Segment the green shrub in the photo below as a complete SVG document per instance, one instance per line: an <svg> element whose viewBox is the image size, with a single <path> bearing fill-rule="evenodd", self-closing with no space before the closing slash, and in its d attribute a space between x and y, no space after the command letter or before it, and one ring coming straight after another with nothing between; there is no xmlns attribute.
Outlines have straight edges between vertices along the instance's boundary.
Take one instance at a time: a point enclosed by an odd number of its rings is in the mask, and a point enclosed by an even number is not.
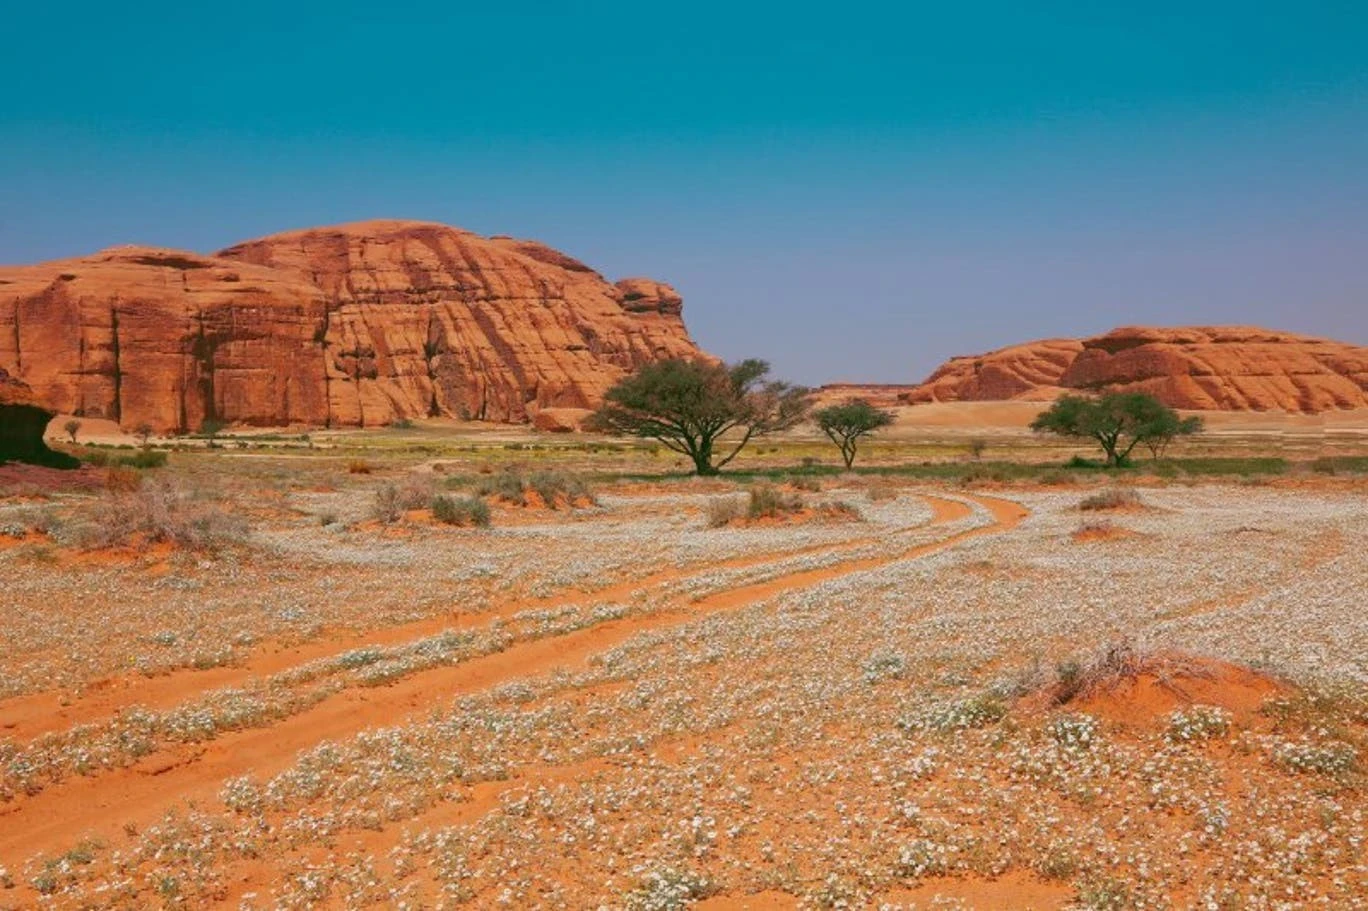
<svg viewBox="0 0 1368 911"><path fill-rule="evenodd" d="M465 526L486 527L490 525L490 510L488 504L478 497L467 497L457 498L444 495L439 495L432 500L431 509L433 516L436 520L450 525Z"/></svg>

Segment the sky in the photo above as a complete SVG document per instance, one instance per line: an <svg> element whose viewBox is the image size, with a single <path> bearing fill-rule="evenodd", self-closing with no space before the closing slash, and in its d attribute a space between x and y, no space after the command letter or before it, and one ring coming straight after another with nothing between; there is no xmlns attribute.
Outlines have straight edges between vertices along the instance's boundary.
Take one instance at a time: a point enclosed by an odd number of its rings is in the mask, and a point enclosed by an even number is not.
<svg viewBox="0 0 1368 911"><path fill-rule="evenodd" d="M1245 323L1368 343L1368 2L944 3L428 3L243 3L24 4L6 12L6 53L0 57L0 264L75 256L125 242L207 251L281 230L373 218L418 218L541 240L580 258L611 278L648 274L681 290L689 331L704 348L725 358L764 357L787 380L916 383L944 359L1034 338L1090 335L1120 325Z"/></svg>

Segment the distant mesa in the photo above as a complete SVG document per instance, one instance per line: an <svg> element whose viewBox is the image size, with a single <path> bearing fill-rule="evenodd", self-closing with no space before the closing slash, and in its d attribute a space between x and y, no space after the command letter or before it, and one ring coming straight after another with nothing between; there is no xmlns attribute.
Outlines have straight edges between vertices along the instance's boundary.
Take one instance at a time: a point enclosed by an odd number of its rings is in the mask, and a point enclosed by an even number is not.
<svg viewBox="0 0 1368 911"><path fill-rule="evenodd" d="M47 411L110 419L129 429L145 421L161 432L196 430L206 418L260 426L376 427L407 418L442 416L502 422L529 422L546 409L545 425L570 426L624 374L654 359L703 356L682 323L682 299L671 286L642 277L611 283L584 263L540 243L504 237L489 238L437 223L385 220L288 232L234 245L211 256L153 247L116 247L82 258L0 269L0 367L27 386L33 402Z"/></svg>
<svg viewBox="0 0 1368 911"><path fill-rule="evenodd" d="M952 358L925 381L899 395L909 404L963 401L1049 401L1066 392L1135 391L1150 393L1174 408L1215 411L1279 411L1308 414L1368 407L1368 347L1252 327L1196 327L1162 328L1126 327L1084 340L1054 339L1026 343L975 356Z"/></svg>

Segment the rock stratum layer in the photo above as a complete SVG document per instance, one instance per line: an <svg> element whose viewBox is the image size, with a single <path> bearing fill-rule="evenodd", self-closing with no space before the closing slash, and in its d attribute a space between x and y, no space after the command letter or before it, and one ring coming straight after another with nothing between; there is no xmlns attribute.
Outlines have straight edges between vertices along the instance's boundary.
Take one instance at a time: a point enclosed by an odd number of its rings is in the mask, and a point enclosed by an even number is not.
<svg viewBox="0 0 1368 911"><path fill-rule="evenodd" d="M194 430L206 419L257 425L378 426L408 417L447 416L505 422L529 421L541 410L595 408L607 388L632 369L658 358L704 356L689 337L681 318L682 299L670 286L634 277L612 284L583 263L539 243L477 234L430 222L377 221L285 233L235 245L210 256L160 248L122 247L76 259L0 269L0 367L27 385L36 404L54 412L112 419L127 429L146 422L159 431Z"/></svg>
<svg viewBox="0 0 1368 911"><path fill-rule="evenodd" d="M937 401L1050 400L1065 391L1139 391L1152 394L1175 409L1245 411L1283 411L1308 414L1368 407L1368 347L1250 327L1125 328L1084 340L1054 339L1013 346L978 356L953 358L921 384L903 395L903 400L912 404Z"/></svg>

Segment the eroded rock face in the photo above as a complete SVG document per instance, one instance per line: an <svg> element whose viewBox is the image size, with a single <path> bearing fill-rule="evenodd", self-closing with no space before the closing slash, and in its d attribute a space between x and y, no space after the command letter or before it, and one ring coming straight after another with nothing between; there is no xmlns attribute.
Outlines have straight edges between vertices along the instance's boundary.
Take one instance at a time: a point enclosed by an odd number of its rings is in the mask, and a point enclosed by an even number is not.
<svg viewBox="0 0 1368 911"><path fill-rule="evenodd" d="M912 403L943 401L994 401L1048 397L1056 389L1064 372L1083 349L1084 342L1068 339L1050 339L1012 346L982 355L955 357L940 367L924 382L902 396L903 400Z"/></svg>
<svg viewBox="0 0 1368 911"><path fill-rule="evenodd" d="M1280 411L1307 413L1368 407L1368 348L1328 340L1250 327L1199 327L1165 328L1124 327L1084 341L1056 340L1015 346L973 358L954 358L904 398L912 402L1052 398L1062 390L1148 392L1174 408L1195 410Z"/></svg>
<svg viewBox="0 0 1368 911"><path fill-rule="evenodd" d="M55 411L114 419L127 428L146 421L160 431L195 429L207 418L258 425L378 426L403 418L444 415L495 421L524 421L541 408L595 408L606 389L628 371L657 358L702 356L682 325L679 296L665 285L638 279L614 286L582 263L541 244L509 238L489 239L449 226L422 222L376 221L285 233L237 245L210 256L143 247L117 248L79 259L0 269L0 365L27 382L39 403Z"/></svg>
<svg viewBox="0 0 1368 911"><path fill-rule="evenodd" d="M32 392L27 386L0 367L0 462L18 461L58 468L76 468L79 464L78 460L63 453L54 452L46 445L43 435L54 414L34 404Z"/></svg>

